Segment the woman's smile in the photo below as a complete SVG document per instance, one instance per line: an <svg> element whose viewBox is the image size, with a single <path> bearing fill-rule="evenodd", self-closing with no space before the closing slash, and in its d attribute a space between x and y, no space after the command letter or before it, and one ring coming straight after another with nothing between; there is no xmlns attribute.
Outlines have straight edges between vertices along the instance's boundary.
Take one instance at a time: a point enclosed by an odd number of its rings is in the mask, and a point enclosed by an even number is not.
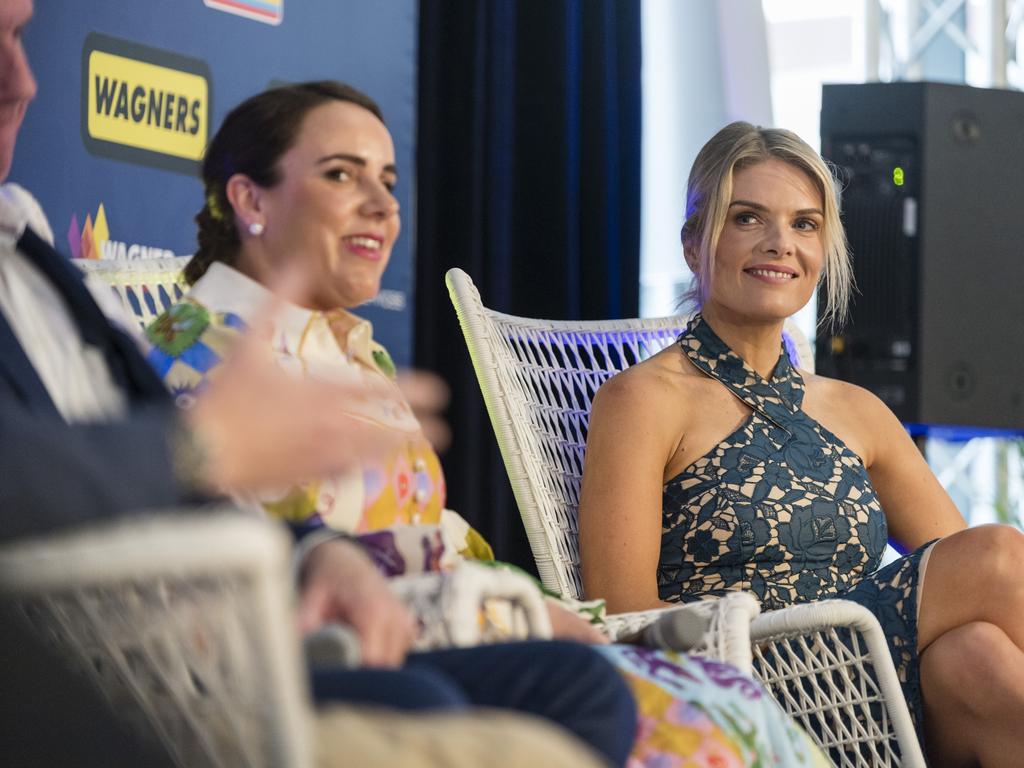
<svg viewBox="0 0 1024 768"><path fill-rule="evenodd" d="M758 265L744 269L745 273L755 278L771 284L784 284L788 283L797 277L797 273L793 270L782 266Z"/></svg>
<svg viewBox="0 0 1024 768"><path fill-rule="evenodd" d="M354 255L374 262L382 260L385 255L382 249L384 242L384 238L380 236L372 234L354 234L342 238L342 243L344 248Z"/></svg>

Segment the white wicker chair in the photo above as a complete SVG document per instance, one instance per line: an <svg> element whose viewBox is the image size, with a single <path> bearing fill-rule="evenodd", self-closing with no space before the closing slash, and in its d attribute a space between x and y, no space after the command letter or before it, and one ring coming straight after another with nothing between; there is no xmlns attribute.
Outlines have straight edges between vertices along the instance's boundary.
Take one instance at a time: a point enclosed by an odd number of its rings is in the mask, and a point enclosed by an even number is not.
<svg viewBox="0 0 1024 768"><path fill-rule="evenodd" d="M177 765L193 767L235 766L304 768L312 765L311 710L291 607L290 538L275 526L243 516L205 514L146 519L4 546L0 551L0 596L8 618L25 622L29 631L52 647L99 688L125 723L150 741L161 743Z"/></svg>
<svg viewBox="0 0 1024 768"><path fill-rule="evenodd" d="M591 399L603 382L619 371L665 348L685 329L687 317L634 320L588 321L550 321L511 316L485 308L468 274L453 268L445 276L543 583L553 590L576 597L581 596L576 517ZM880 625L869 611L849 601L829 600L762 614L749 613L754 675L767 685L786 710L807 728L839 767L924 766L924 761ZM804 369L813 369L813 354L800 331L787 324L786 345ZM740 659L719 656L750 670Z"/></svg>
<svg viewBox="0 0 1024 768"><path fill-rule="evenodd" d="M415 646L417 650L468 646L526 638L551 638L552 629L543 598L535 583L524 574L466 561L447 572L409 575L392 579L391 586L418 619L420 630Z"/></svg>
<svg viewBox="0 0 1024 768"><path fill-rule="evenodd" d="M143 329L161 313L181 298L186 288L182 271L192 256L185 256L130 260L103 259L99 260L77 259L73 261L84 273L95 275L112 286L130 315L134 316Z"/></svg>

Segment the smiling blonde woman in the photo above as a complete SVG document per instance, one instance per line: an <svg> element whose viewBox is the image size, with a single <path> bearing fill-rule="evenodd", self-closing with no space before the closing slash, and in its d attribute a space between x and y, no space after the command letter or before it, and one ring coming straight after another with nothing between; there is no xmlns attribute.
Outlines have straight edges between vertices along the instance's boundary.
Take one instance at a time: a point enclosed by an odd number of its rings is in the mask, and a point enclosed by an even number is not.
<svg viewBox="0 0 1024 768"><path fill-rule="evenodd" d="M739 122L721 129L698 154L690 175L682 239L685 260L697 277L690 296L701 310L676 344L608 381L594 400L579 509L582 570L588 598L604 597L613 611L648 609L737 590L751 591L767 609L828 597L851 599L874 611L884 629L919 733L935 765L1015 765L1024 744L1024 597L1016 564L1024 560L1024 536L1012 527L988 526L965 530L965 522L894 415L874 395L858 387L796 369L782 346L782 323L808 302L819 283L826 287L827 316L841 323L851 291L851 271L833 178L821 157L794 134ZM910 554L879 569L889 535Z"/></svg>

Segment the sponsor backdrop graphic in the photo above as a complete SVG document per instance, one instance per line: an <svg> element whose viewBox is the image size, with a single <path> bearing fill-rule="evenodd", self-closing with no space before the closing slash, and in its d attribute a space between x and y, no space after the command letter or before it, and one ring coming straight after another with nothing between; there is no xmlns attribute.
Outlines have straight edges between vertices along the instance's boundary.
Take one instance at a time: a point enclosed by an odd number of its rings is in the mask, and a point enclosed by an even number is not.
<svg viewBox="0 0 1024 768"><path fill-rule="evenodd" d="M232 105L274 83L327 78L348 81L379 101L395 142L400 178L397 194L403 213L403 228L377 301L357 311L374 322L376 334L402 365L411 361L412 267L417 0L106 0L36 0L35 17L26 32L25 43L39 86L39 94L27 112L10 177L33 192L47 213L60 250L75 258L146 258L191 254L195 247L194 216L204 201L197 170L207 141Z"/></svg>

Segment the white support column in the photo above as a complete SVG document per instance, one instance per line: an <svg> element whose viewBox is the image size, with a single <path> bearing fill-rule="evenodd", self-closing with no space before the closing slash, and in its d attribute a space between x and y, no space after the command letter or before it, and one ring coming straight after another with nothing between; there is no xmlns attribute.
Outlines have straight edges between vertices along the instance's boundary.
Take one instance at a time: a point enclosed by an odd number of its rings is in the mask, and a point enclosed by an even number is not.
<svg viewBox="0 0 1024 768"><path fill-rule="evenodd" d="M1010 86L1020 88L1024 85L1024 75L1021 68L1021 63L1018 59L1018 39L1024 17L1024 0L1014 0L1007 12L1007 23L1005 33L1005 44L1007 81Z"/></svg>
<svg viewBox="0 0 1024 768"><path fill-rule="evenodd" d="M988 22L986 29L988 34L989 46L987 59L989 66L989 83L991 87L1006 88L1008 83L1007 70L1008 61L1007 56L1007 12L1005 0L988 0L987 6L988 12Z"/></svg>
<svg viewBox="0 0 1024 768"><path fill-rule="evenodd" d="M864 40L865 82L878 82L880 77L881 42L884 34L888 34L879 0L864 0Z"/></svg>
<svg viewBox="0 0 1024 768"><path fill-rule="evenodd" d="M900 51L899 55L894 55L893 70L893 80L922 80L923 68L920 57L924 48L914 51L914 40L924 21L923 17L921 0L905 0L901 3L904 15L904 29L905 37L901 40L902 44L896 51Z"/></svg>

